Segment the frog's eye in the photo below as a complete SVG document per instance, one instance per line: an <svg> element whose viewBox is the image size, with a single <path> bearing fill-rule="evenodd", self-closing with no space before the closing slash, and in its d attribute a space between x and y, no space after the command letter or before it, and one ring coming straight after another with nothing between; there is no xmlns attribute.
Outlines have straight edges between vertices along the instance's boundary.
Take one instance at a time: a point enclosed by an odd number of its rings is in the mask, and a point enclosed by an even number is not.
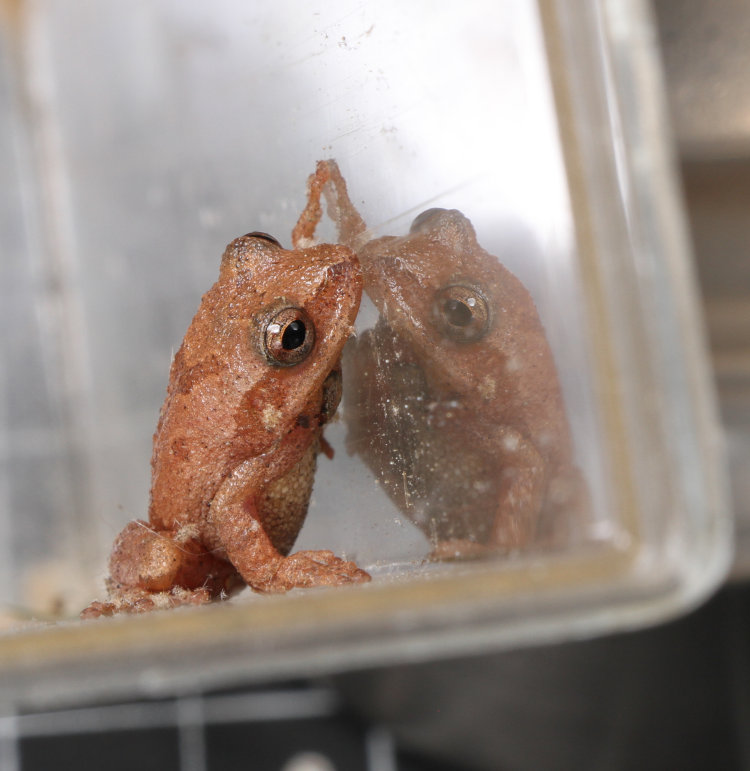
<svg viewBox="0 0 750 771"><path fill-rule="evenodd" d="M483 337L489 326L489 309L487 301L479 290L474 287L461 284L451 284L437 291L434 302L433 311L435 322L441 334L456 342L462 343L475 342Z"/></svg>
<svg viewBox="0 0 750 771"><path fill-rule="evenodd" d="M446 211L444 208L431 208L419 214L413 221L410 228L410 234L424 227L434 217Z"/></svg>
<svg viewBox="0 0 750 771"><path fill-rule="evenodd" d="M275 246L282 248L282 246L278 240L265 232L252 232L245 235L246 238L253 238L265 241Z"/></svg>
<svg viewBox="0 0 750 771"><path fill-rule="evenodd" d="M312 349L315 341L315 332L312 320L306 312L300 308L292 307L286 307L275 312L266 322L263 331L263 342L264 352L269 362L281 366L293 366L300 363L308 356Z"/></svg>

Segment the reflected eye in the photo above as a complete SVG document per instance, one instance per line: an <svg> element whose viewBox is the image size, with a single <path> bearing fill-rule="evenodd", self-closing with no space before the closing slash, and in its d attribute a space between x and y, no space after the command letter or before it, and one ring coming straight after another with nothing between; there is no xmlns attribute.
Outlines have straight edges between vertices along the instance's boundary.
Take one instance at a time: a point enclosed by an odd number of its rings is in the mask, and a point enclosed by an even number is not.
<svg viewBox="0 0 750 771"><path fill-rule="evenodd" d="M438 328L443 335L456 342L463 343L474 342L482 338L489 327L489 309L486 299L476 288L461 284L452 284L441 289L436 293L433 310L434 318Z"/></svg>
<svg viewBox="0 0 750 771"><path fill-rule="evenodd" d="M269 362L281 366L293 366L300 363L307 358L313 347L315 340L314 326L312 320L306 312L300 308L292 307L287 307L277 311L267 320L263 333L263 342L264 352Z"/></svg>
<svg viewBox="0 0 750 771"><path fill-rule="evenodd" d="M252 232L245 235L246 238L253 238L265 241L280 248L282 248L280 243L277 239L270 235L266 233L262 232Z"/></svg>
<svg viewBox="0 0 750 771"><path fill-rule="evenodd" d="M410 228L410 233L413 233L426 225L435 216L446 211L444 208L431 208L419 214L413 221Z"/></svg>

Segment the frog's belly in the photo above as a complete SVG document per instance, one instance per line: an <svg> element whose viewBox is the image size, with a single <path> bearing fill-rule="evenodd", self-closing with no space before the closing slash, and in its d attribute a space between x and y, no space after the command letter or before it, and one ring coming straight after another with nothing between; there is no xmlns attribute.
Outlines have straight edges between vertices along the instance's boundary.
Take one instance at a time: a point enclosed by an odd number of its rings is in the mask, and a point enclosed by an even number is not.
<svg viewBox="0 0 750 771"><path fill-rule="evenodd" d="M315 440L308 448L297 463L283 476L271 482L257 500L258 514L265 530L277 550L286 556L292 548L305 519L313 486L319 442Z"/></svg>
<svg viewBox="0 0 750 771"><path fill-rule="evenodd" d="M398 461L395 465L379 466L390 470L382 479L383 485L400 510L410 518L433 543L455 539L486 543L490 536L500 494L500 484L496 460L479 451L465 447L458 453L450 441L443 443L449 437L437 435L406 453L396 450L395 455ZM395 452L392 445L389 452Z"/></svg>
<svg viewBox="0 0 750 771"><path fill-rule="evenodd" d="M380 322L379 326L362 334L348 350L349 358L344 368L346 420L348 427L347 446L349 451L360 455L399 509L424 531L432 541L459 539L484 543L488 540L494 520L499 497L498 459L478 442L483 426L471 431L468 421L472 420L460 406L456 409L430 391L423 372L414 362L409 348L398 341L388 327Z"/></svg>

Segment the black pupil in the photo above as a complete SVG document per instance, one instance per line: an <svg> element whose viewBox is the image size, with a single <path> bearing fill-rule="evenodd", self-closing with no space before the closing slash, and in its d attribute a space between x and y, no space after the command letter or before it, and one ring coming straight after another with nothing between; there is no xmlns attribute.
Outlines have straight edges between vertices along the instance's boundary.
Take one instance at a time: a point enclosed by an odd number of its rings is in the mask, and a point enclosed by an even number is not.
<svg viewBox="0 0 750 771"><path fill-rule="evenodd" d="M463 327L467 326L471 323L473 316L471 309L464 303L458 300L452 299L447 299L443 306L446 318L451 325L458 327Z"/></svg>
<svg viewBox="0 0 750 771"><path fill-rule="evenodd" d="M294 350L298 348L304 343L306 335L306 328L304 323L300 320L296 320L289 323L286 327L282 335L282 347L286 350Z"/></svg>

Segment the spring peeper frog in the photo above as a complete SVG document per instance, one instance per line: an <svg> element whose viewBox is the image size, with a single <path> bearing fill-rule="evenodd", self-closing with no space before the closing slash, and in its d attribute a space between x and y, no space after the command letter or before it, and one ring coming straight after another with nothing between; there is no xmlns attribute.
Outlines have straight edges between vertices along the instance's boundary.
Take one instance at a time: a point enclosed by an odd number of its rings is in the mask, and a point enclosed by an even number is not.
<svg viewBox="0 0 750 771"><path fill-rule="evenodd" d="M554 360L532 297L519 280L480 245L470 221L458 210L430 209L416 217L407 236L370 239L364 222L349 198L345 184L335 161L320 162L308 185L312 197L324 194L341 242L357 250L363 269L365 290L381 314L375 326L357 337L347 364L345 387L349 447L366 461L395 503L431 540L434 558L468 557L489 551L510 552L556 538L567 515L587 505L587 488L574 464L571 437Z"/></svg>
<svg viewBox="0 0 750 771"><path fill-rule="evenodd" d="M323 428L335 412L341 395L341 355L357 314L363 285L357 257L344 245L326 245L287 250L265 233L252 233L230 242L222 258L218 282L206 293L172 363L167 392L154 437L149 520L130 522L116 539L110 558L109 603L94 603L82 614L86 617L208 601L245 583L258 592L284 592L291 588L356 583L370 580L367 572L327 551L304 551L288 556L306 515Z"/></svg>

